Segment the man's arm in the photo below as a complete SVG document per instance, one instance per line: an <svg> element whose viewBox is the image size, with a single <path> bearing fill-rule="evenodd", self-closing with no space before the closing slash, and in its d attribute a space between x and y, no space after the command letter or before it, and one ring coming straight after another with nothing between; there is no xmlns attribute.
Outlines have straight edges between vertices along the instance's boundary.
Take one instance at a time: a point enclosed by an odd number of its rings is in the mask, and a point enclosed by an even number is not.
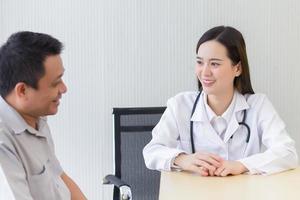
<svg viewBox="0 0 300 200"><path fill-rule="evenodd" d="M71 194L71 200L87 200L87 199L82 192L75 182L64 172L63 172L61 176L62 179L67 186Z"/></svg>
<svg viewBox="0 0 300 200"><path fill-rule="evenodd" d="M0 199L6 199L15 200L13 193L9 185L5 175L2 169L1 164L0 162Z"/></svg>
<svg viewBox="0 0 300 200"><path fill-rule="evenodd" d="M12 195L15 197L13 198L3 198L2 194L0 195L1 199L15 199L20 200L18 199L27 200L33 200L26 177L26 172L25 174L24 168L18 158L17 158L13 148L10 148L11 144L2 142L0 141L0 169L5 177L5 179L1 178L0 183L0 192L6 188L8 192L6 195Z"/></svg>

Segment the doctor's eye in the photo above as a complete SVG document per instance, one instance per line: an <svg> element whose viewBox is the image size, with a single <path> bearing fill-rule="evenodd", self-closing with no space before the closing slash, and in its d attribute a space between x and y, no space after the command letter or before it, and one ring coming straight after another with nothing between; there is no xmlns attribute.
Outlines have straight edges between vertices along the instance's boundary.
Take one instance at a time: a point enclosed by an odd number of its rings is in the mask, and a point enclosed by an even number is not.
<svg viewBox="0 0 300 200"><path fill-rule="evenodd" d="M213 62L212 61L211 66L216 67L220 66L220 63Z"/></svg>
<svg viewBox="0 0 300 200"><path fill-rule="evenodd" d="M204 63L200 60L197 60L197 64L200 66L204 65L202 64Z"/></svg>

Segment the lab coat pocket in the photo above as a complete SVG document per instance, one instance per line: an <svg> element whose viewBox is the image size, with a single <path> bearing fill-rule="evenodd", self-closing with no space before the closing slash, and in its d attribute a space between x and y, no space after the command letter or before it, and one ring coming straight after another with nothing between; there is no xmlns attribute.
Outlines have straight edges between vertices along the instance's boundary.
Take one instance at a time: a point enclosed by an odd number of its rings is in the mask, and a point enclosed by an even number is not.
<svg viewBox="0 0 300 200"><path fill-rule="evenodd" d="M53 183L51 179L51 174L50 176L49 170L46 163L46 165L43 165L43 167L40 173L36 175L32 175L28 176L28 180L29 188L33 198L35 199L46 200L52 200L56 199L54 195L55 193L53 190Z"/></svg>

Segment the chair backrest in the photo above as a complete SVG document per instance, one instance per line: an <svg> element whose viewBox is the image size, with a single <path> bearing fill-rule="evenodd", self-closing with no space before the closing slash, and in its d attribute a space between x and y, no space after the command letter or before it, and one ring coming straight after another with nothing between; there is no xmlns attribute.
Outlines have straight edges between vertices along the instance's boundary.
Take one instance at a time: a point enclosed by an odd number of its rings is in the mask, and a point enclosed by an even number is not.
<svg viewBox="0 0 300 200"><path fill-rule="evenodd" d="M151 139L151 132L154 127L159 121L166 107L141 107L139 108L114 108L113 111L114 116L115 162L115 175L130 185L133 197L134 200L158 200L160 177L160 172L147 169L144 162L142 151L144 147ZM119 191L115 186L114 191L114 200L119 199Z"/></svg>

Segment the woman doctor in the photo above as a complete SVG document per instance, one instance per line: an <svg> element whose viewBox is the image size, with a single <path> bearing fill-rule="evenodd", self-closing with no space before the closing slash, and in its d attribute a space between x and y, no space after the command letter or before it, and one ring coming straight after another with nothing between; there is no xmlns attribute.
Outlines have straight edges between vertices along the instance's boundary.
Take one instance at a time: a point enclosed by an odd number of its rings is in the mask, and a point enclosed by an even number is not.
<svg viewBox="0 0 300 200"><path fill-rule="evenodd" d="M271 174L297 167L298 159L294 142L286 132L285 125L266 96L262 94L254 94L251 83L245 43L242 34L237 30L231 27L218 26L209 30L199 39L196 50L196 72L199 88L199 92L183 92L168 100L166 109L160 121L152 132L152 140L145 147L143 151L146 166L150 169L163 170L182 170L197 173L203 176L218 176L237 175L247 172L251 174Z"/></svg>

